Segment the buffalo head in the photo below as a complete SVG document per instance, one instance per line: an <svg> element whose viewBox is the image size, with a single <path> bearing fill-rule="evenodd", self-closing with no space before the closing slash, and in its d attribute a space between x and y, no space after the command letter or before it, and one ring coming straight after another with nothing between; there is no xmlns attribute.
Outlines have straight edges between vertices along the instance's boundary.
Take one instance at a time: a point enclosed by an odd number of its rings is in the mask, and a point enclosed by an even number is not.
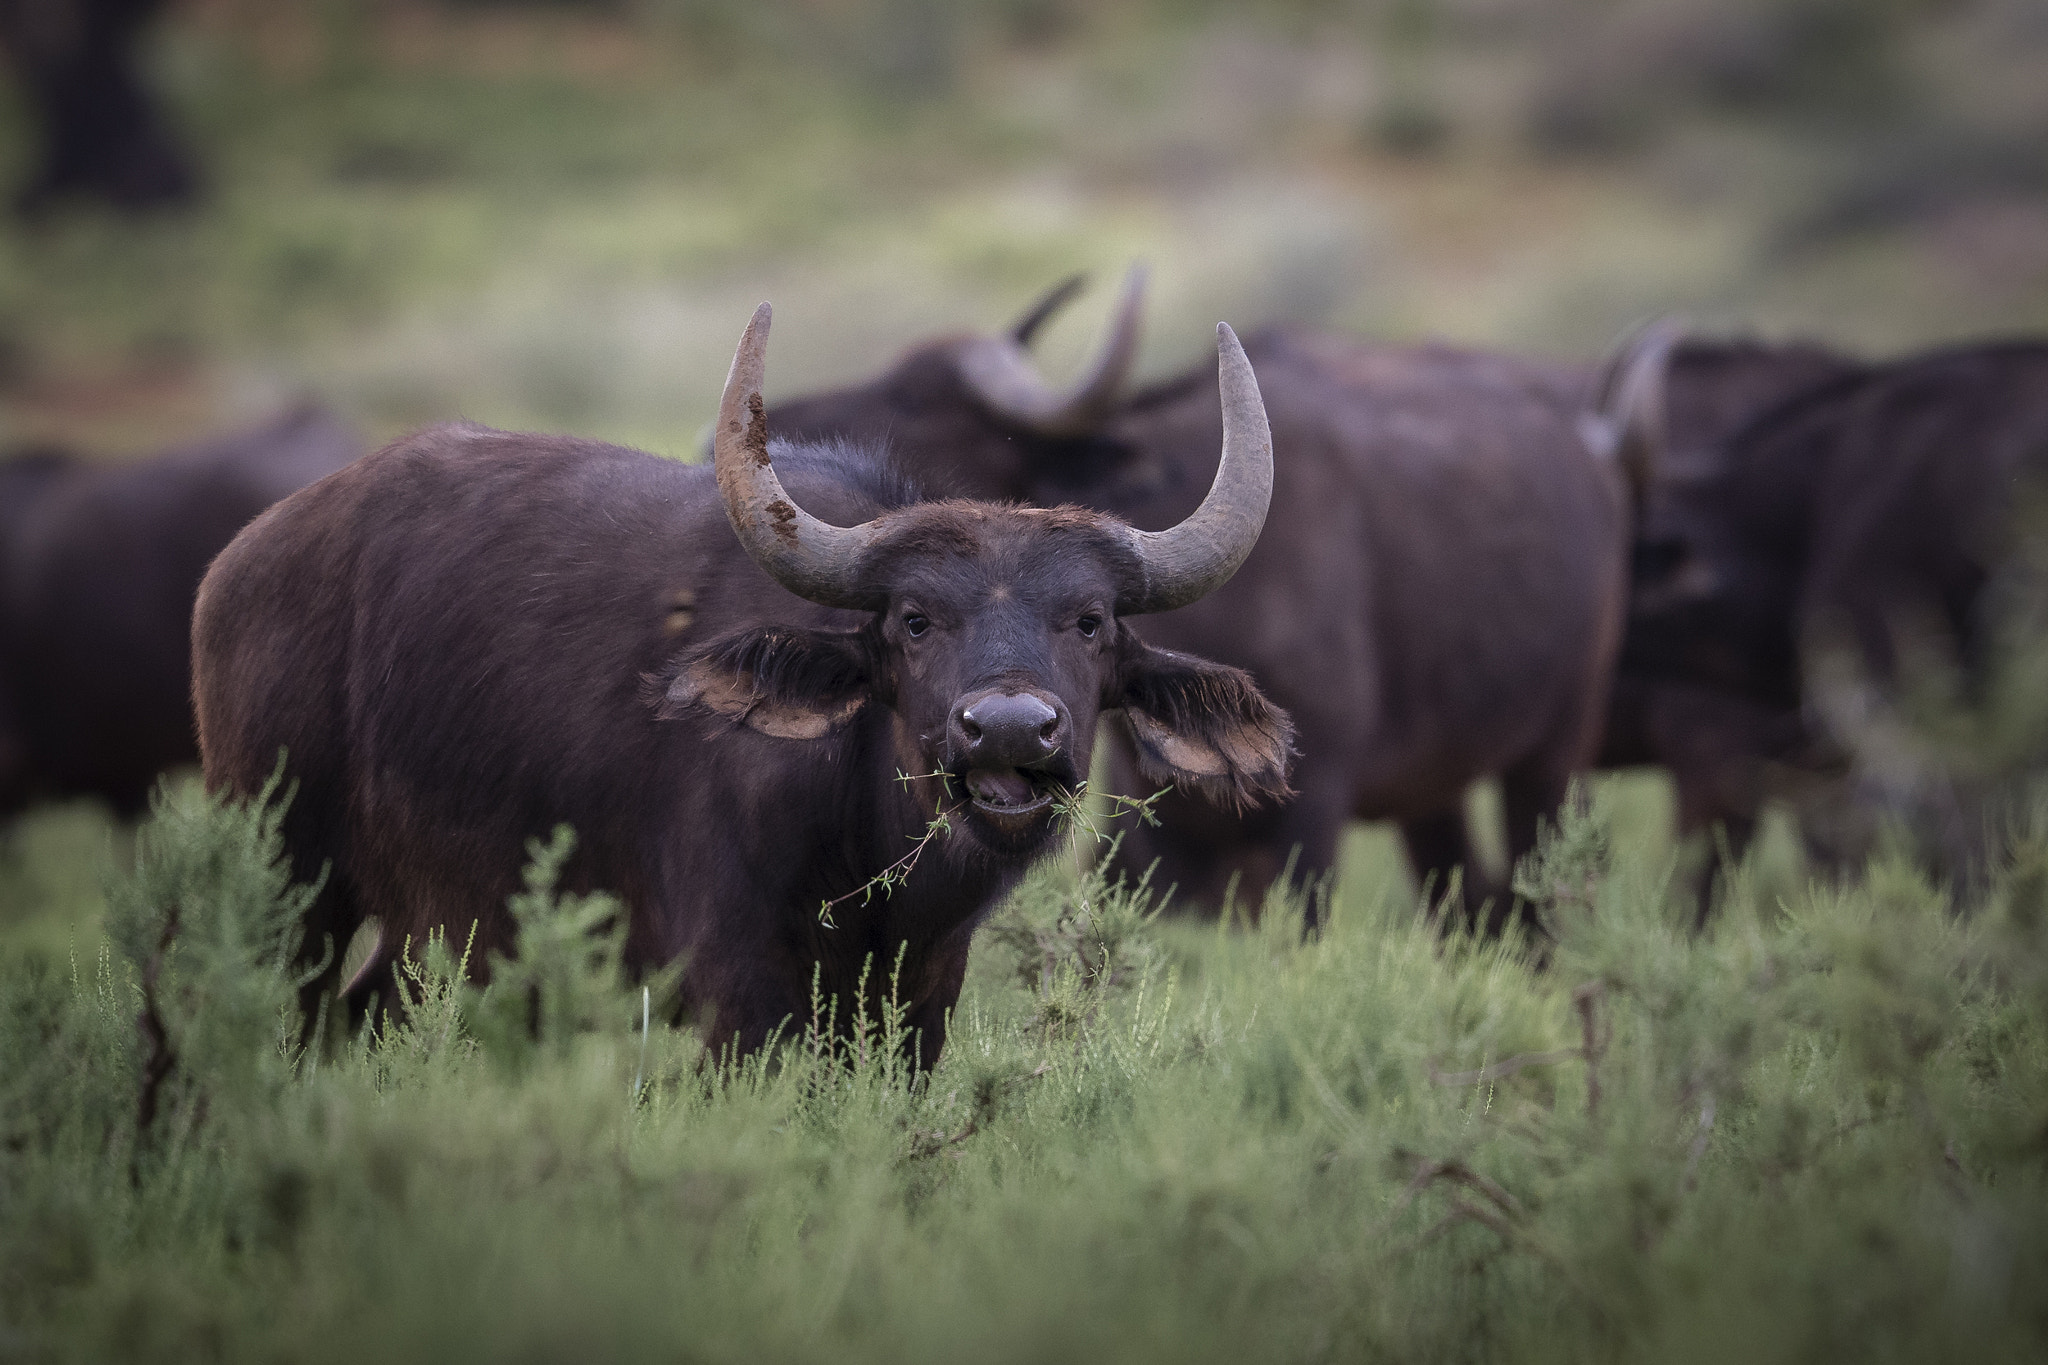
<svg viewBox="0 0 2048 1365"><path fill-rule="evenodd" d="M1070 474L1083 485L1129 456L1104 438L1104 429L1126 399L1144 308L1145 272L1135 265L1127 275L1106 331L1084 371L1066 386L1053 386L1037 370L1028 349L1039 328L1082 289L1084 278L1076 275L1051 290L1003 333L946 336L915 347L872 382L776 405L775 430L788 439L831 439L849 434L886 435L892 449L930 492L970 497L1045 502L1046 479L1061 486Z"/></svg>
<svg viewBox="0 0 2048 1365"><path fill-rule="evenodd" d="M1608 365L1592 412L1581 420L1589 445L1613 447L1637 494L1629 622L1620 665L1624 675L1667 677L1772 704L1796 705L1798 688L1792 627L1816 466L1810 455L1837 417L1832 399L1852 391L1864 371L1860 363L1814 346L1690 338L1675 323L1661 322L1638 331Z"/></svg>
<svg viewBox="0 0 2048 1365"><path fill-rule="evenodd" d="M1145 645L1126 627L1124 618L1186 605L1226 582L1257 542L1271 496L1272 446L1256 381L1234 333L1218 327L1224 430L1221 464L1208 497L1184 523L1161 532L1142 532L1109 515L1072 507L1044 509L953 501L910 503L852 528L829 525L796 506L776 474L761 398L770 311L764 303L746 330L727 383L713 440L717 480L733 529L750 556L783 587L810 601L863 614L845 629L747 628L708 642L679 661L665 700L672 711L699 705L771 736L818 739L865 712L887 711L899 760L912 773L944 773L979 844L1004 853L1029 852L1052 838L1057 798L1085 775L1098 717L1115 712L1131 732L1149 778L1198 788L1219 799L1247 804L1285 793L1291 723L1240 670Z"/></svg>

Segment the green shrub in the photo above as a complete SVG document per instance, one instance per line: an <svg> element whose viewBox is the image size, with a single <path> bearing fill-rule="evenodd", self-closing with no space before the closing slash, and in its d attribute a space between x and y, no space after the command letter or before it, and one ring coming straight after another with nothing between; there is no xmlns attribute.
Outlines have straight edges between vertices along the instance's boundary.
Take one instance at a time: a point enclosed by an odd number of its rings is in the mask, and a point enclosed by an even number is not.
<svg viewBox="0 0 2048 1365"><path fill-rule="evenodd" d="M9 1349L38 1358L936 1358L2038 1359L2048 1321L2048 819L2014 840L1982 900L1962 908L1898 853L1854 883L1770 899L1738 868L1714 924L1694 934L1667 872L1614 845L1613 787L1573 807L1517 878L1554 934L1539 966L1527 945L1438 938L1400 883L1341 886L1319 937L1303 939L1300 903L1277 899L1252 927L1205 928L1151 918L1148 888L1052 867L1029 882L980 943L943 1064L926 1079L908 1072L881 1016L847 1041L797 1019L779 1052L721 1064L618 975L616 906L556 890L566 838L539 846L518 909L519 951L478 987L453 943L420 944L403 973L409 1009L326 1059L288 1047L292 890L277 859L275 807L165 798L110 899L118 952L72 970L12 960L0 999L0 1321ZM135 1027L150 966L175 1061L162 1118L138 1148L135 1119L152 1047ZM156 951L170 914L195 937Z"/></svg>

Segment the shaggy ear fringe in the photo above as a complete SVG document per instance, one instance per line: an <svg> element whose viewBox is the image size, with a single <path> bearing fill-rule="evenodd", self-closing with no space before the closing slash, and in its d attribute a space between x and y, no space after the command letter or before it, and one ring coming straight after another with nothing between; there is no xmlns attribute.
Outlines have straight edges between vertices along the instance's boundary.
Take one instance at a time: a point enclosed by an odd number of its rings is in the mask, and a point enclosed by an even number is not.
<svg viewBox="0 0 2048 1365"><path fill-rule="evenodd" d="M769 714L813 713L843 720L864 702L870 676L865 645L856 633L770 629L736 631L674 657L664 669L643 679L647 698L658 718L670 721L699 706L762 729L759 718Z"/></svg>
<svg viewBox="0 0 2048 1365"><path fill-rule="evenodd" d="M1249 675L1238 669L1150 648L1128 676L1123 697L1124 723L1142 774L1149 781L1174 783L1218 804L1241 810L1292 795L1287 773L1295 751L1293 723L1285 711L1265 698Z"/></svg>

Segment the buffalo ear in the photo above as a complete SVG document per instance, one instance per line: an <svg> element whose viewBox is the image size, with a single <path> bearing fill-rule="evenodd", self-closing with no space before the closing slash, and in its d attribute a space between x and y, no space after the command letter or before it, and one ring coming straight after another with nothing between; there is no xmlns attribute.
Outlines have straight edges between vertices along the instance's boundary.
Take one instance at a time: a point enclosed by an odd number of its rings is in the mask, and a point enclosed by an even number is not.
<svg viewBox="0 0 2048 1365"><path fill-rule="evenodd" d="M678 657L660 674L649 678L651 698L658 717L671 720L698 707L775 738L819 739L848 720L870 699L868 654L859 634L773 628L736 632Z"/></svg>
<svg viewBox="0 0 2048 1365"><path fill-rule="evenodd" d="M1127 636L1117 705L1141 773L1147 780L1191 788L1216 803L1245 807L1292 794L1287 779L1294 729L1287 713L1264 697L1248 673L1181 653L1152 648Z"/></svg>

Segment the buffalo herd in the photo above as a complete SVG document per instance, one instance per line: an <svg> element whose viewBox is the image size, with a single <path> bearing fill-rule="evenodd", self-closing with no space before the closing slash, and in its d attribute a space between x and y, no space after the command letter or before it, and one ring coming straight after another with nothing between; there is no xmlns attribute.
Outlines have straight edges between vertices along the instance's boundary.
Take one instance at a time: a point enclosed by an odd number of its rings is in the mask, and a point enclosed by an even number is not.
<svg viewBox="0 0 2048 1365"><path fill-rule="evenodd" d="M1473 782L1497 781L1510 859L1526 854L1580 772L1655 763L1671 770L1682 830L1712 830L1739 851L1769 800L1791 798L1823 859L1857 855L1881 801L1857 772L1856 717L1936 651L1970 690L1992 671L2010 566L2031 561L2036 480L2048 463L2048 343L1983 343L1877 362L1817 345L1699 338L1668 322L1639 329L1598 366L1436 345L1392 346L1290 325L1218 340L1217 365L1133 383L1146 281L1131 272L1092 362L1065 388L1040 376L1030 345L1079 284L1062 283L1005 332L937 338L858 385L765 406L766 305L746 328L721 401L707 467L582 440L443 425L363 456L350 431L310 409L236 438L115 467L36 450L0 460L0 815L36 797L93 793L132 813L159 770L197 759L215 791L252 796L283 763L294 793L282 829L297 877L320 886L308 923L306 1005L336 991L354 1016L392 998L401 953L433 930L477 934L476 962L513 948L512 896L530 838L567 823L579 836L567 884L621 897L631 966L683 963L682 1002L718 1042L752 1050L827 997L847 1020L890 979L923 1067L936 1062L975 927L1071 824L1093 762L1116 794L1153 803L1118 852L1188 907L1255 909L1275 886L1312 887L1333 866L1346 820L1392 820L1439 915L1493 933L1522 911L1466 825ZM337 951L362 930L371 946L344 981Z"/></svg>

